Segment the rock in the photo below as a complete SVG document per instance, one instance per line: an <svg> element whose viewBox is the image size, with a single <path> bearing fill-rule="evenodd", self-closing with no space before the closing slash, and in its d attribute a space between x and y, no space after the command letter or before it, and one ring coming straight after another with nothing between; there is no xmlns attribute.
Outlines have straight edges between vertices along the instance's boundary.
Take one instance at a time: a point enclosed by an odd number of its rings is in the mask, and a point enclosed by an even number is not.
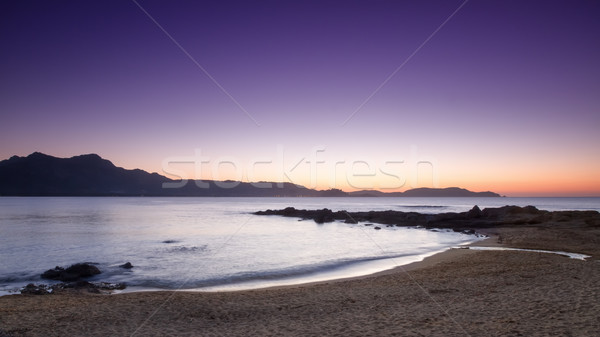
<svg viewBox="0 0 600 337"><path fill-rule="evenodd" d="M57 290L71 289L80 291L83 290L92 293L99 293L99 291L95 285L89 282L85 281L76 281L78 282L62 283L52 286Z"/></svg>
<svg viewBox="0 0 600 337"><path fill-rule="evenodd" d="M51 294L52 290L53 289L49 289L45 284L36 285L32 283L30 283L21 289L20 292L21 294L34 295L42 295Z"/></svg>
<svg viewBox="0 0 600 337"><path fill-rule="evenodd" d="M375 226L374 229L377 230L381 230L381 227L377 226Z"/></svg>
<svg viewBox="0 0 600 337"><path fill-rule="evenodd" d="M102 290L122 290L126 288L126 287L125 283L113 283L101 282L98 284L96 284L97 287Z"/></svg>
<svg viewBox="0 0 600 337"><path fill-rule="evenodd" d="M473 208L467 212L467 218L473 219L474 218L479 218L482 216L482 212L480 208L476 205Z"/></svg>
<svg viewBox="0 0 600 337"><path fill-rule="evenodd" d="M487 208L482 211L482 215L485 217L498 218L505 218L509 216L529 214L532 215L537 215L545 212L539 210L533 206L520 207L518 206L511 205L509 206L505 206L497 208Z"/></svg>
<svg viewBox="0 0 600 337"><path fill-rule="evenodd" d="M527 206L523 207L523 211L524 213L535 214L539 214L543 212L541 211L534 206L528 205L530 206Z"/></svg>
<svg viewBox="0 0 600 337"><path fill-rule="evenodd" d="M119 266L120 268L129 269L133 268L133 266L130 262L126 262L126 263Z"/></svg>
<svg viewBox="0 0 600 337"><path fill-rule="evenodd" d="M64 268L57 266L53 269L50 269L41 274L41 277L45 279L59 279L64 271L65 273Z"/></svg>
<svg viewBox="0 0 600 337"><path fill-rule="evenodd" d="M325 208L324 209L316 211L316 213L313 219L316 223L320 224L328 222L333 222L334 220L333 212L329 209Z"/></svg>
<svg viewBox="0 0 600 337"><path fill-rule="evenodd" d="M283 211L283 215L285 216L289 216L296 213L296 209L293 207L286 207Z"/></svg>
<svg viewBox="0 0 600 337"><path fill-rule="evenodd" d="M65 270L68 273L76 275L81 278L82 277L89 277L98 274L102 273L101 272L96 266L90 264L84 263L80 263L72 265Z"/></svg>
<svg viewBox="0 0 600 337"><path fill-rule="evenodd" d="M51 285L52 286L43 284L37 285L31 283L24 287L20 290L21 294L32 295L43 295L52 294L57 292L60 293L66 291L85 291L91 293L100 293L109 291L126 289L126 285L122 283L94 282L80 281L75 282L59 283Z"/></svg>
<svg viewBox="0 0 600 337"><path fill-rule="evenodd" d="M65 269L58 266L53 269L47 270L40 276L45 279L59 280L64 282L68 282L77 281L82 278L88 277L102 273L97 267L90 264L84 263L78 263L71 266Z"/></svg>
<svg viewBox="0 0 600 337"><path fill-rule="evenodd" d="M126 284L122 283L94 282L80 281L76 281L78 282L61 283L53 285L51 288L58 291L68 289L80 291L85 291L93 293L101 293L102 291L121 290L126 288Z"/></svg>
<svg viewBox="0 0 600 337"><path fill-rule="evenodd" d="M56 286L60 289L70 289L81 290L85 290L88 292L95 293L99 293L98 287L94 284L86 281L76 281L78 282L64 283Z"/></svg>

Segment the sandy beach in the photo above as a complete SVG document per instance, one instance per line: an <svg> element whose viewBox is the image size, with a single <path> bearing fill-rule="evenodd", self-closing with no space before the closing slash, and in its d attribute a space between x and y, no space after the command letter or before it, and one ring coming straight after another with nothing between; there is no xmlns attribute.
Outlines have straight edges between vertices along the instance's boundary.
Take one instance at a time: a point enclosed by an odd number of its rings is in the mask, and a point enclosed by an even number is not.
<svg viewBox="0 0 600 337"><path fill-rule="evenodd" d="M149 292L103 295L72 291L53 295L14 295L0 297L0 336L214 336L218 335L243 336L287 335L300 336L595 336L600 333L600 224L596 216L592 220L575 218L564 221L494 227L480 230L491 237L478 245L567 251L591 255L585 262L554 254L511 251L479 251L464 249L454 249L431 257L422 262L367 277L316 284L249 291L214 293L182 292Z"/></svg>

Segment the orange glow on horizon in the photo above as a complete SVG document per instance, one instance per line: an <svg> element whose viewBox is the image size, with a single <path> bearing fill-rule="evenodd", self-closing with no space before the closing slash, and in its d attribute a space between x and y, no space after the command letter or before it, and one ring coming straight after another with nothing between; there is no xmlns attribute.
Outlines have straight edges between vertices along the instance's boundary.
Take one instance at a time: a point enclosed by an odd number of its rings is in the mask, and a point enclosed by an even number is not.
<svg viewBox="0 0 600 337"><path fill-rule="evenodd" d="M398 178L380 174L373 177L358 177L349 179L345 172L340 169L334 177L328 172L323 172L311 181L310 174L306 172L299 172L288 179L274 170L258 171L249 177L246 172L242 175L227 164L223 164L216 169L209 166L203 169L199 177L188 167L173 165L172 168L181 169L182 177L166 174L160 166L148 167L145 171L157 173L172 179L231 180L250 182L268 181L273 182L288 182L319 190L328 190L334 188L349 192L361 190L375 190L383 192L403 192L410 189L423 187L436 188L459 187L475 192L482 192L491 191L507 197L587 197L600 196L600 179L591 173L593 166L587 170L569 174L565 174L566 170L555 169L543 175L532 169L527 170L522 168L518 173L516 169L502 171L501 169L479 170L475 172L464 170L445 170L436 185L432 184L434 179L428 176L424 179L412 179L407 175L398 174ZM122 165L131 170L134 165ZM332 176L336 181L331 180Z"/></svg>

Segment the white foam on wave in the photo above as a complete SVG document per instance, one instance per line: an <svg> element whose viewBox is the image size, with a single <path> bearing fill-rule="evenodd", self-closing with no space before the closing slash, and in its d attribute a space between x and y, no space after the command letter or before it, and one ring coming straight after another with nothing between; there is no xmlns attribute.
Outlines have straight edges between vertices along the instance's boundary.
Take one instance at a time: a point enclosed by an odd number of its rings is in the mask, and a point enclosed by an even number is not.
<svg viewBox="0 0 600 337"><path fill-rule="evenodd" d="M283 286L298 285L317 282L324 282L369 275L388 270L404 265L420 261L429 256L442 252L447 249L442 249L438 251L432 251L428 253L398 257L386 258L370 261L364 261L351 264L345 266L317 272L268 280L262 279L256 279L229 284L225 284L207 287L188 289L181 289L187 291L215 292L226 291L233 291L257 289Z"/></svg>
<svg viewBox="0 0 600 337"><path fill-rule="evenodd" d="M459 248L475 250L481 250L512 251L520 251L529 252L546 253L555 254L568 257L573 259L584 260L592 256L588 255L561 251L539 250L533 249L521 249L517 248L499 247L472 246L468 247L457 247Z"/></svg>

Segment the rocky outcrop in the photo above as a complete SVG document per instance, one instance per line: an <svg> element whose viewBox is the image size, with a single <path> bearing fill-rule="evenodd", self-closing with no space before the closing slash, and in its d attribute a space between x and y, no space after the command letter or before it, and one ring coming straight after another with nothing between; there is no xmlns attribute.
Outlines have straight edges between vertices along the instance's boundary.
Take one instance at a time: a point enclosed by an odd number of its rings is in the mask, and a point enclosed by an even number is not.
<svg viewBox="0 0 600 337"><path fill-rule="evenodd" d="M326 209L318 210L313 218L313 219L316 223L320 224L328 222L332 222L335 220L333 214L333 212L329 209L324 208Z"/></svg>
<svg viewBox="0 0 600 337"><path fill-rule="evenodd" d="M36 285L32 283L31 283L29 284L28 284L20 290L21 295L22 294L33 295L44 295L52 293L52 288L44 284Z"/></svg>
<svg viewBox="0 0 600 337"><path fill-rule="evenodd" d="M83 278L89 277L95 275L102 273L97 267L91 264L85 263L79 263L70 266L66 269L59 266L55 267L54 269L50 269L44 272L41 276L44 279L57 280L65 282L70 282L77 281Z"/></svg>
<svg viewBox="0 0 600 337"><path fill-rule="evenodd" d="M20 294L31 295L43 295L54 294L66 291L82 291L92 293L99 293L108 292L116 290L121 290L126 288L126 284L122 283L92 282L81 281L76 282L62 283L51 285L42 284L36 285L31 283L27 285L20 290Z"/></svg>
<svg viewBox="0 0 600 337"><path fill-rule="evenodd" d="M579 219L592 226L600 224L600 214L595 211L562 211L552 212L540 210L533 206L505 206L497 208L486 208L482 210L475 205L470 211L457 213L452 212L436 214L424 214L413 212L405 212L388 210L384 211L353 212L341 211L334 212L328 209L316 210L299 210L292 207L288 207L282 210L274 210L260 211L253 213L259 215L276 215L288 217L296 217L304 219L311 219L318 223L341 221L348 223L354 223L365 222L382 224L390 226L418 226L426 228L447 228L457 231L473 233L473 229L509 225L533 225L550 221L559 222L569 221L573 219Z"/></svg>
<svg viewBox="0 0 600 337"><path fill-rule="evenodd" d="M467 217L474 219L475 218L479 218L482 216L482 212L480 208L476 205L473 208L467 212Z"/></svg>
<svg viewBox="0 0 600 337"><path fill-rule="evenodd" d="M336 214L338 213L326 208L318 210L299 210L292 207L288 207L281 210L272 210L260 211L253 213L259 215L279 215L287 217L295 217L305 219L311 219L320 224L334 221L337 219Z"/></svg>

